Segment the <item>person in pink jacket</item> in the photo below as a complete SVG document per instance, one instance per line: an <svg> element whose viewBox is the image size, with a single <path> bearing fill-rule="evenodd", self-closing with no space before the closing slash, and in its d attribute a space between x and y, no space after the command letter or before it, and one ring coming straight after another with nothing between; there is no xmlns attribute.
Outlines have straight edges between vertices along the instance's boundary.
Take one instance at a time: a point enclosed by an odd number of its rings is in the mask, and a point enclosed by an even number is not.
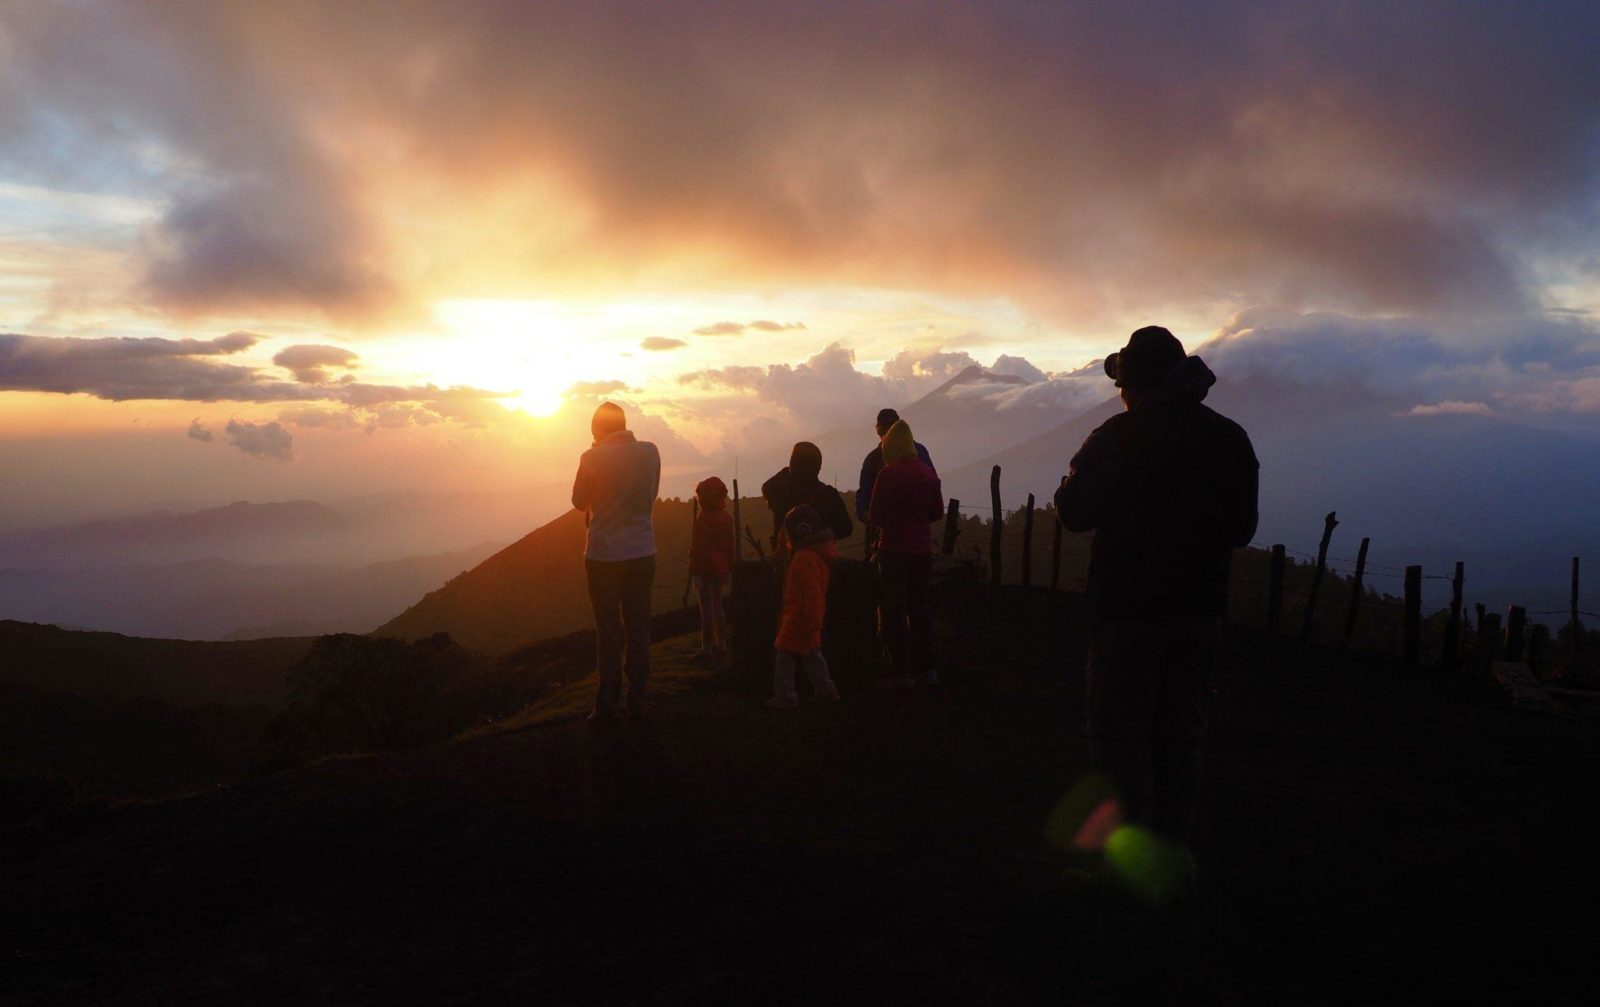
<svg viewBox="0 0 1600 1007"><path fill-rule="evenodd" d="M890 662L890 674L882 684L889 688L905 687L919 681L930 686L938 683L932 663L932 618L929 596L932 556L930 524L943 518L944 508L940 480L931 467L921 460L910 428L903 419L895 421L883 437L884 467L876 477L869 505L869 523L878 530L876 554L880 572L880 634Z"/></svg>

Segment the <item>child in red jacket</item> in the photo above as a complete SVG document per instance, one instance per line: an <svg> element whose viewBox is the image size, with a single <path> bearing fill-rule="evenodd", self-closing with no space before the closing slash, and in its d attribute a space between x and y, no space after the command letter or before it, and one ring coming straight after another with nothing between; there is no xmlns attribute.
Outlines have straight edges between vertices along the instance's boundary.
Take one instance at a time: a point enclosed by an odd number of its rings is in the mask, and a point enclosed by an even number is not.
<svg viewBox="0 0 1600 1007"><path fill-rule="evenodd" d="M697 657L714 662L727 654L728 630L723 603L732 567L736 530L726 507L728 491L722 480L713 476L699 483L695 490L700 509L695 521L690 553L690 571L697 594L702 628L702 647Z"/></svg>
<svg viewBox="0 0 1600 1007"><path fill-rule="evenodd" d="M824 525L814 508L803 505L791 509L784 519L784 531L793 553L786 571L779 629L775 640L774 693L765 705L774 708L790 708L800 705L795 688L795 664L802 664L812 684L816 701L837 702L839 695L830 675L821 649L830 567L839 558L832 531Z"/></svg>

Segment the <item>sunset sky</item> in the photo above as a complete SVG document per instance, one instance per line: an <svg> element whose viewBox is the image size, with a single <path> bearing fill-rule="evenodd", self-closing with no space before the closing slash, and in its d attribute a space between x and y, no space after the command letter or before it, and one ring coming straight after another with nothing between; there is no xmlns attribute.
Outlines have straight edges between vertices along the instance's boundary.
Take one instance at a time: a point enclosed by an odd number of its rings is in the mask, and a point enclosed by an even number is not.
<svg viewBox="0 0 1600 1007"><path fill-rule="evenodd" d="M1194 347L1221 334L1219 358L1304 380L1346 377L1402 389L1422 407L1460 408L1582 430L1600 404L1600 8L1591 3L954 4L104 3L0 0L0 526L34 525L141 508L424 490L529 491L530 517L552 517L600 396L625 402L683 480L822 430L868 426L879 405L907 403L973 362L1044 380L1030 407L1084 409L1110 389L1067 374L1118 347L1134 326L1160 321Z"/></svg>

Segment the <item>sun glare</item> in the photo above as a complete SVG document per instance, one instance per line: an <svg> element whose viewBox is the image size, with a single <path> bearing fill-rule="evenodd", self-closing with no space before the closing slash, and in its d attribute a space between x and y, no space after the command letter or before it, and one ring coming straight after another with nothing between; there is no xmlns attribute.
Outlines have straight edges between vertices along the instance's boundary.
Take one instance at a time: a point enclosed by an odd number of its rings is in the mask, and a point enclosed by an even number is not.
<svg viewBox="0 0 1600 1007"><path fill-rule="evenodd" d="M585 337L582 320L553 302L506 299L462 299L443 302L436 309L437 316L451 329L450 360L435 368L435 373L451 381L512 392L502 403L534 417L548 417L560 409L565 391L600 363Z"/></svg>

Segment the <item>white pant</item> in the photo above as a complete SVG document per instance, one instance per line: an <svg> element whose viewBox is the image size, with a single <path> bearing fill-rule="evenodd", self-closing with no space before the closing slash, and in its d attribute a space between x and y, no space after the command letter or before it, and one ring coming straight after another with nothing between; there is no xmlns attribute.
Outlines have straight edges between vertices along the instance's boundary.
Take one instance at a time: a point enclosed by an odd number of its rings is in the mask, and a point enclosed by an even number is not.
<svg viewBox="0 0 1600 1007"><path fill-rule="evenodd" d="M782 650L776 651L774 662L774 693L770 706L794 706L799 704L795 688L795 664L802 663L816 696L822 699L838 698L838 692L829 674L826 662L821 650L817 649L803 655Z"/></svg>

